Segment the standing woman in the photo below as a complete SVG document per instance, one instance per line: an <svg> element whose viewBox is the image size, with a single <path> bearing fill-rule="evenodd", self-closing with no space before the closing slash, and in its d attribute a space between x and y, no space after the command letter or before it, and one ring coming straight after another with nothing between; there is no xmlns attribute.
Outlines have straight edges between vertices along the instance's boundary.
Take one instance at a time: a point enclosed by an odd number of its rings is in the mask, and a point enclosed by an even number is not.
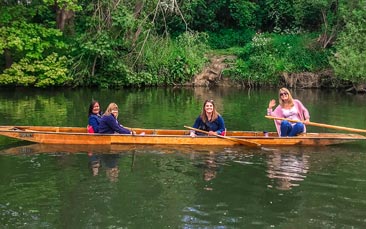
<svg viewBox="0 0 366 229"><path fill-rule="evenodd" d="M281 121L282 120L275 120L275 123L278 134L282 137L289 136L295 136L301 133L306 133L306 126L303 124L307 124L310 120L310 115L306 107L298 100L293 98L291 94L287 88L281 88L279 91L279 104L273 112L272 110L276 103L276 102L273 98L269 103L267 111L267 115L294 120L298 120L303 122L291 123L285 120Z"/></svg>
<svg viewBox="0 0 366 229"><path fill-rule="evenodd" d="M88 118L88 125L87 130L88 128L88 133L98 133L99 131L99 126L101 118L101 114L99 102L94 100L93 100L90 105L89 107Z"/></svg>
<svg viewBox="0 0 366 229"><path fill-rule="evenodd" d="M193 128L200 129L208 132L208 135L220 135L225 134L225 126L224 121L220 114L216 111L215 105L213 100L206 100L203 105L202 110L200 116L198 116L194 123ZM190 134L191 137L195 137L196 135L195 131L191 131Z"/></svg>
<svg viewBox="0 0 366 229"><path fill-rule="evenodd" d="M129 129L125 128L119 123L117 119L118 117L118 107L116 103L110 103L107 109L103 115L100 122L99 129L99 133L114 134L114 133L125 134L132 134L132 133Z"/></svg>

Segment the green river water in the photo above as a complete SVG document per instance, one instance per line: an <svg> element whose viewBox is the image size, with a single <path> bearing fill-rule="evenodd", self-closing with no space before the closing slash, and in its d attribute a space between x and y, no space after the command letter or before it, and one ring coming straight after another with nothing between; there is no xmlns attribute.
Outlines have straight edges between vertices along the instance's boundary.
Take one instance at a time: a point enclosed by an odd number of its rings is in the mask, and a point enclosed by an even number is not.
<svg viewBox="0 0 366 229"><path fill-rule="evenodd" d="M288 147L264 149L256 149L238 146L232 147L144 146L114 150L110 148L78 148L74 146L47 146L22 142L0 136L0 228L307 228L366 228L366 143L362 141L335 146L319 147ZM119 122L130 127L182 129L185 124L191 126L198 115L204 100L213 99L229 130L275 131L273 121L264 118L269 100L277 97L277 90L218 89L192 88L149 88L143 89L103 90L95 89L57 89L53 90L29 89L2 89L0 93L0 125L86 126L88 105L93 98L99 100L103 111L110 102L116 102L120 107ZM294 97L300 99L309 110L313 122L356 128L366 129L366 95L355 95L342 92L292 89ZM335 132L334 130L308 126L308 132Z"/></svg>

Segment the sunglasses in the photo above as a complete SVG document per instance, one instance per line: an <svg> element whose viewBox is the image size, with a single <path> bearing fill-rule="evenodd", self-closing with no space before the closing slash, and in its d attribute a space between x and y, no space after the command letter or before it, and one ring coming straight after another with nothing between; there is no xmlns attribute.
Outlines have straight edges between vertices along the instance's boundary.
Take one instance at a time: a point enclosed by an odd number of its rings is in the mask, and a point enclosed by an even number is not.
<svg viewBox="0 0 366 229"><path fill-rule="evenodd" d="M280 96L287 95L289 94L285 92L286 93L281 93L279 94Z"/></svg>

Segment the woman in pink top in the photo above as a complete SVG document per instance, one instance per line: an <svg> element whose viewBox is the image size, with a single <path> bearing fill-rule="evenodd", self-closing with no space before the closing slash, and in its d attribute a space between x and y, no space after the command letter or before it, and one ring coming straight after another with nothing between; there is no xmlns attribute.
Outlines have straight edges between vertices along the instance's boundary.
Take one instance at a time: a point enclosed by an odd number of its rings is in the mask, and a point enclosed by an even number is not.
<svg viewBox="0 0 366 229"><path fill-rule="evenodd" d="M306 126L303 124L307 124L310 120L310 115L306 107L298 100L293 98L291 94L287 88L281 88L279 91L279 105L273 111L273 107L276 105L276 101L273 98L269 103L267 111L267 115L283 118L302 121L302 122L291 123L291 122L284 120L283 121L279 120L275 120L275 123L278 134L282 137L289 136L295 136L302 133L306 133Z"/></svg>

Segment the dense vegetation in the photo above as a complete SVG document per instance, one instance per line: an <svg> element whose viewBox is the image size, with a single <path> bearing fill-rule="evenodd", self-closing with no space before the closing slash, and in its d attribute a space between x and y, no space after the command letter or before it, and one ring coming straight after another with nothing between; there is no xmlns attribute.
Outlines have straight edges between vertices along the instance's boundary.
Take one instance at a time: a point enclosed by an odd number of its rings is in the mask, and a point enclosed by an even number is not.
<svg viewBox="0 0 366 229"><path fill-rule="evenodd" d="M365 61L366 57L366 0L312 0L311 2L303 0L196 0L187 1L173 0L30 0L5 0L0 2L0 53L3 57L0 61L0 85L15 85L40 87L59 86L96 86L105 87L173 85L190 81L194 75L200 72L207 61L206 54L225 49L225 53L234 54L238 57L233 66L225 74L247 85L260 85L277 84L282 73L315 72L325 69L332 69L337 77L355 84L365 83L366 79Z"/></svg>

